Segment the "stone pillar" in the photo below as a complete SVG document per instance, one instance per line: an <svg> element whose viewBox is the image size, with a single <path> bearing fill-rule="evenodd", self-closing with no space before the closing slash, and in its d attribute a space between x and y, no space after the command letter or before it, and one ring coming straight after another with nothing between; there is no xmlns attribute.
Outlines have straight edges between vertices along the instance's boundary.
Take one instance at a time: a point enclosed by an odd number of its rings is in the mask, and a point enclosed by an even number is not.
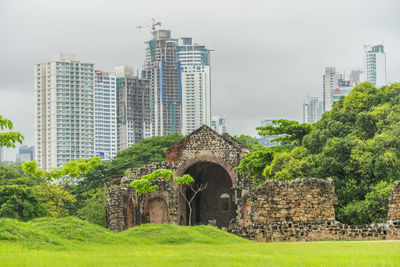
<svg viewBox="0 0 400 267"><path fill-rule="evenodd" d="M117 232L123 231L125 229L125 225L123 209L123 196L122 189L119 187L112 186L109 188L109 192L110 198L106 200L107 226L110 230Z"/></svg>
<svg viewBox="0 0 400 267"><path fill-rule="evenodd" d="M388 219L391 220L400 220L400 182L398 181L396 181L391 194L389 197L389 202Z"/></svg>

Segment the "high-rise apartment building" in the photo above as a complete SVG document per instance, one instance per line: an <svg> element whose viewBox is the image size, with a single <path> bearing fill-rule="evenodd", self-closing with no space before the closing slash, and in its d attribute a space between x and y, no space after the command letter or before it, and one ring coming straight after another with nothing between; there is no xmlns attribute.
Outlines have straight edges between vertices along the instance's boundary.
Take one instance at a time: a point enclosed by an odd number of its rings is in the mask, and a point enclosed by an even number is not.
<svg viewBox="0 0 400 267"><path fill-rule="evenodd" d="M153 39L145 43L146 45L144 71L144 78L149 80L150 86L151 115L152 131L152 136L163 136L175 132L181 132L181 109L182 99L180 79L180 65L178 59L178 39L171 39L171 32L168 30L154 30L152 33Z"/></svg>
<svg viewBox="0 0 400 267"><path fill-rule="evenodd" d="M182 96L182 133L186 135L192 132L204 124L210 126L211 120L211 78L210 55L210 50L203 45L201 45L194 43L191 37L181 38L178 48L178 58L180 65L180 73Z"/></svg>
<svg viewBox="0 0 400 267"><path fill-rule="evenodd" d="M94 114L95 122L94 124L95 128L95 155L105 160L109 160L115 156L117 151L117 121L116 117L117 113L116 100L116 75L104 71L96 70L95 73L95 116Z"/></svg>
<svg viewBox="0 0 400 267"><path fill-rule="evenodd" d="M350 79L346 80L345 74L338 73L334 67L325 67L325 73L323 76L323 112L331 110L333 103L337 101L340 97L338 95L338 91L341 97L341 95L347 96L353 87L360 83L364 82L364 73L360 70L352 70L350 73L349 78Z"/></svg>
<svg viewBox="0 0 400 267"><path fill-rule="evenodd" d="M140 78L134 75L133 67L122 66L120 67L116 67L117 79L117 114L118 136L118 151L119 151L139 142L142 139L151 137L152 133L150 95L149 80Z"/></svg>
<svg viewBox="0 0 400 267"><path fill-rule="evenodd" d="M220 134L227 132L226 123L226 118L225 116L221 116L215 115L217 116L212 116L211 121L211 128L215 131Z"/></svg>
<svg viewBox="0 0 400 267"><path fill-rule="evenodd" d="M63 54L56 54L51 62L36 64L34 68L35 124L35 157L40 168L47 170L60 167L67 161L73 160L81 157L87 159L95 156L95 128L94 111L95 113L94 66L92 63L84 63L77 60L75 55Z"/></svg>
<svg viewBox="0 0 400 267"><path fill-rule="evenodd" d="M383 44L373 46L367 45L364 46L364 70L366 81L369 81L377 87L381 87L387 84L386 56Z"/></svg>
<svg viewBox="0 0 400 267"><path fill-rule="evenodd" d="M30 146L23 145L19 147L18 152L16 155L16 161L17 163L21 163L25 161L30 161L34 160L34 146L28 147Z"/></svg>
<svg viewBox="0 0 400 267"><path fill-rule="evenodd" d="M365 73L361 70L352 70L350 73L349 78L350 84L353 86L357 85L365 81L364 74Z"/></svg>
<svg viewBox="0 0 400 267"><path fill-rule="evenodd" d="M338 83L340 76L340 74L336 72L335 67L326 67L325 69L325 73L323 76L323 110L326 111L330 110L332 106L333 102L332 96L334 89L338 87Z"/></svg>
<svg viewBox="0 0 400 267"><path fill-rule="evenodd" d="M0 162L5 160L4 157L4 151L3 147L0 147Z"/></svg>
<svg viewBox="0 0 400 267"><path fill-rule="evenodd" d="M311 123L309 124L316 122L321 119L323 111L323 105L321 101L319 101L318 97L308 97L306 101L303 102L303 122L306 123Z"/></svg>

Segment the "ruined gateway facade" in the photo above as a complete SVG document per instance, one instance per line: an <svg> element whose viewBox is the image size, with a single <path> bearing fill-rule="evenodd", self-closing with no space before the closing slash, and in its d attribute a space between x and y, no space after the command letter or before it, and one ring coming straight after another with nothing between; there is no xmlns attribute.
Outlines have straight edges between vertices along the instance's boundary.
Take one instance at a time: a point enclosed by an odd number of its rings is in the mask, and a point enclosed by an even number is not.
<svg viewBox="0 0 400 267"><path fill-rule="evenodd" d="M312 178L289 181L269 181L259 186L254 187L249 179L233 170L249 151L243 146L227 134L220 135L204 125L168 149L166 153L166 161L131 169L129 176L113 178L109 189L110 197L106 202L107 226L114 231L121 231L144 223L188 225L190 219L192 224L212 224L240 236L257 241L309 241L333 239L361 240L400 239L400 183L396 184L389 199L390 206L387 223L351 226L335 221L334 206L337 202L333 183L329 178L324 180ZM172 181L161 180L157 182L158 190L139 196L129 185L133 180L160 168L172 170L177 177L188 173L194 178L197 185L207 185L206 189L197 194L192 203L192 215L189 219L189 208L178 188ZM194 193L189 189L180 188L188 199Z"/></svg>

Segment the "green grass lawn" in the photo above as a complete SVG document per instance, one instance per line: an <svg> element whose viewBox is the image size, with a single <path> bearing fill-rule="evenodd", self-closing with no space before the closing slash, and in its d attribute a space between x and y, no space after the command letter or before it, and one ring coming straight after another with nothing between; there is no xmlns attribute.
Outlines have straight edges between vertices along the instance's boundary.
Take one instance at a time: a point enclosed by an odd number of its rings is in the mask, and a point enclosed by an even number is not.
<svg viewBox="0 0 400 267"><path fill-rule="evenodd" d="M115 234L101 227L71 218L59 219L43 218L24 223L8 219L0 219L0 266L400 266L400 242L326 242L304 243L256 243L231 235L212 227L206 226L187 227L168 225L145 225L120 233Z"/></svg>

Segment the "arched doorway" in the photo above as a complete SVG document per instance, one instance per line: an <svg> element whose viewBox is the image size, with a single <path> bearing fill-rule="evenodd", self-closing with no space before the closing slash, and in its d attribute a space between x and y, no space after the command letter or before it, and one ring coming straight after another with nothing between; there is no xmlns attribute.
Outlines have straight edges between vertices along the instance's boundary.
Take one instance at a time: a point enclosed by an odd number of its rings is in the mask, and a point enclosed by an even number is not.
<svg viewBox="0 0 400 267"><path fill-rule="evenodd" d="M235 217L236 211L235 196L232 183L232 179L228 173L224 168L217 164L209 162L198 162L189 167L185 172L185 174L190 174L195 180L193 187L195 189L202 185L207 185L207 187L202 191L198 193L191 203L192 211L191 221L192 225L205 224L215 220L215 224L219 227L228 227L231 220ZM194 193L190 188L186 188L186 198L191 199ZM189 207L186 205L186 222L189 223Z"/></svg>

